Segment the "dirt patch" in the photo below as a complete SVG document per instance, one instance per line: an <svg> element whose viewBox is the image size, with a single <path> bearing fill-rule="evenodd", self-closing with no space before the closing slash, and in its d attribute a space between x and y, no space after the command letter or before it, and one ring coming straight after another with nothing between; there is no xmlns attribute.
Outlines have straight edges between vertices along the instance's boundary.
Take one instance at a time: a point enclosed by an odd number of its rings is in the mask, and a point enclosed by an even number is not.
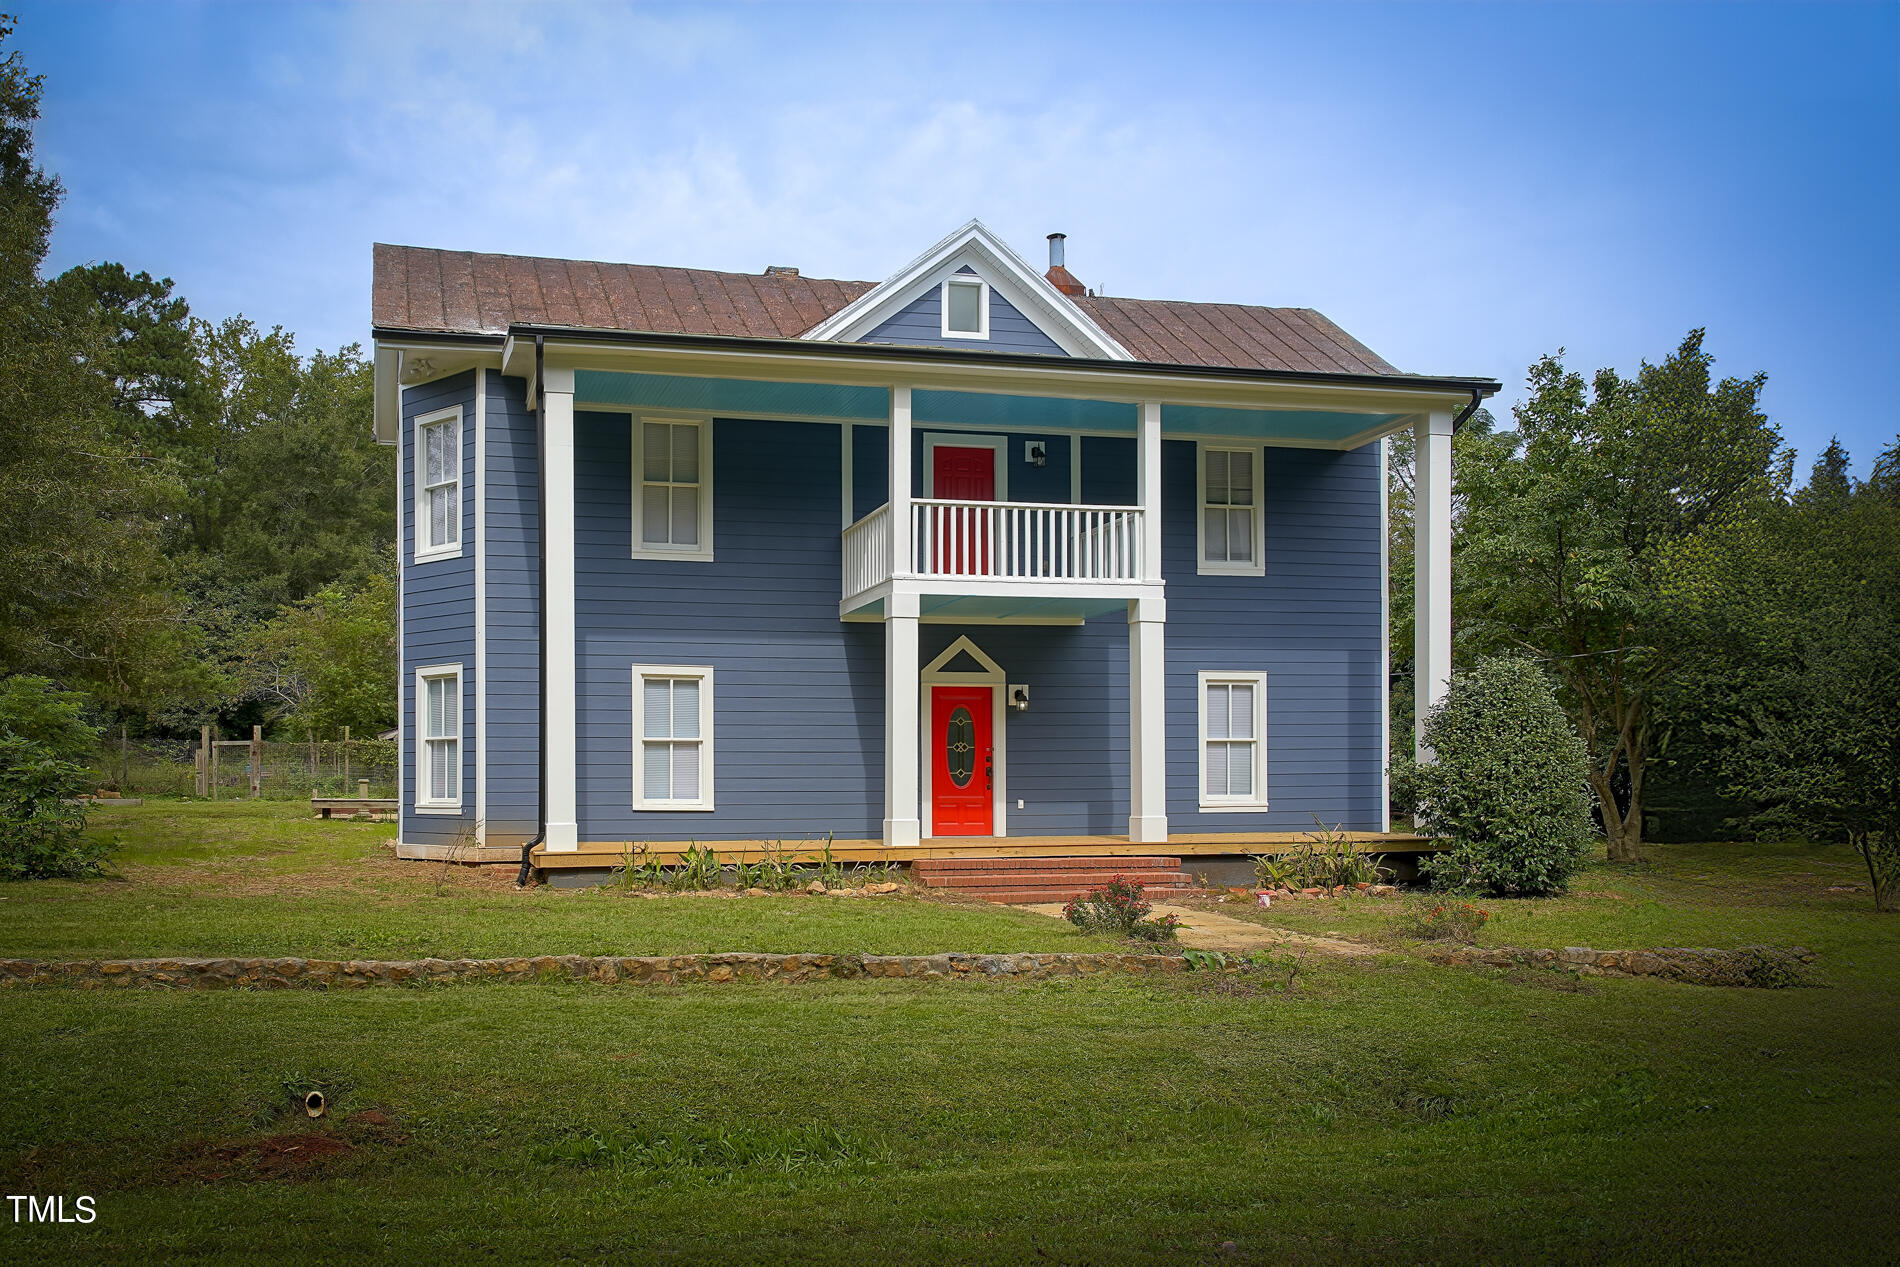
<svg viewBox="0 0 1900 1267"><path fill-rule="evenodd" d="M356 1152L356 1145L334 1135L311 1132L292 1132L244 1140L205 1143L183 1147L174 1161L177 1181L210 1183L226 1181L278 1181L317 1177L334 1159Z"/></svg>
<svg viewBox="0 0 1900 1267"><path fill-rule="evenodd" d="M171 1159L169 1179L174 1182L216 1183L221 1182L295 1181L324 1177L363 1153L403 1145L405 1137L391 1128L388 1114L372 1108L349 1115L342 1130L285 1131L262 1136L190 1143L177 1149Z"/></svg>

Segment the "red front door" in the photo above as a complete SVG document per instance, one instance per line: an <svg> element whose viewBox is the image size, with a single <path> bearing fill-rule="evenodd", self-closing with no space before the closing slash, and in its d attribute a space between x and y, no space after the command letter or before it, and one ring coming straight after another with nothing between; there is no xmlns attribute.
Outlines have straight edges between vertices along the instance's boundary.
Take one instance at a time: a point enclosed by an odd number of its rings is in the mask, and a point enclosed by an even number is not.
<svg viewBox="0 0 1900 1267"><path fill-rule="evenodd" d="M988 687L932 687L931 692L931 758L932 834L938 836L988 836L993 834L993 801L992 690Z"/></svg>
<svg viewBox="0 0 1900 1267"><path fill-rule="evenodd" d="M938 573L956 575L987 575L991 570L989 557L992 535L989 510L935 507L925 528L935 540L933 554ZM936 498L963 501L995 501L995 452L994 448L938 445L933 446L932 495Z"/></svg>

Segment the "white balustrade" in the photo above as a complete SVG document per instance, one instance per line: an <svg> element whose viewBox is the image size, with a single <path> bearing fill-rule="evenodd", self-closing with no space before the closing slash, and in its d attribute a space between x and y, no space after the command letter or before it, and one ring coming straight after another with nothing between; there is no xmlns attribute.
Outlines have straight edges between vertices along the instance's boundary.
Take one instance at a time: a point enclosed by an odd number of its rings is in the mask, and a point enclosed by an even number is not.
<svg viewBox="0 0 1900 1267"><path fill-rule="evenodd" d="M1134 507L915 499L912 504L913 526L909 575L921 579L1075 582L1140 582L1143 578L1142 510ZM893 577L888 503L858 520L843 533L843 597L850 598Z"/></svg>
<svg viewBox="0 0 1900 1267"><path fill-rule="evenodd" d="M842 537L843 561L843 597L850 598L890 579L892 574L890 509L887 503L865 515L844 530Z"/></svg>

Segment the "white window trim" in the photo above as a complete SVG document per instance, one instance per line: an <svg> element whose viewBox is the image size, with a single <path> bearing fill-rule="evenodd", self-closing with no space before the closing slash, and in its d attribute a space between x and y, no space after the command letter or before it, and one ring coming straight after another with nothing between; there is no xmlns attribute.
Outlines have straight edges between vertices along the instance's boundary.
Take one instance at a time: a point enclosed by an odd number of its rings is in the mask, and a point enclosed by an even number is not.
<svg viewBox="0 0 1900 1267"><path fill-rule="evenodd" d="M989 283L980 277L965 273L953 273L940 283L940 325L942 338L953 339L988 340L990 336L991 289ZM949 288L954 285L971 286L978 288L978 308L979 328L976 332L952 330L948 323L949 299Z"/></svg>
<svg viewBox="0 0 1900 1267"><path fill-rule="evenodd" d="M1010 464L1008 460L1010 439L1006 436L949 432L925 432L923 442L923 479L930 490L928 497L935 499L943 496L936 488L934 454L938 447L965 448L990 448L994 453L994 501L1006 503L1009 499L1008 477Z"/></svg>
<svg viewBox="0 0 1900 1267"><path fill-rule="evenodd" d="M1197 678L1197 800L1201 812L1259 812L1268 809L1267 781L1267 673L1263 671L1202 671ZM1251 684L1254 688L1254 795L1250 797L1210 797L1207 792L1206 754L1209 741L1206 712L1209 685L1230 684Z"/></svg>
<svg viewBox="0 0 1900 1267"><path fill-rule="evenodd" d="M414 537L412 543L412 563L462 557L465 516L462 509L464 483L463 462L467 441L464 431L462 406L458 404L414 417L412 425L412 442L414 465ZM457 518L455 538L451 543L429 547L424 544L427 520L426 505L426 464L422 450L424 429L444 423L452 424L458 441L455 479Z"/></svg>
<svg viewBox="0 0 1900 1267"><path fill-rule="evenodd" d="M1198 575L1265 576L1264 488L1264 449L1259 446L1233 445L1197 442L1196 503L1196 558ZM1207 502L1206 455L1210 451L1238 452L1252 455L1255 501L1253 507L1253 562L1249 564L1227 563L1212 563L1207 560L1205 534Z"/></svg>
<svg viewBox="0 0 1900 1267"><path fill-rule="evenodd" d="M415 781L412 807L418 814L460 814L462 807L464 749L466 729L466 708L463 699L463 665L458 663L421 666L415 670ZM428 679L449 678L454 679L457 702L456 759L458 767L456 784L457 796L452 799L431 799L426 796L432 773L429 743L433 737L428 734L425 714Z"/></svg>
<svg viewBox="0 0 1900 1267"><path fill-rule="evenodd" d="M632 516L631 531L632 557L639 558L710 562L714 560L713 523L713 419L705 414L670 414L648 411L633 416L632 453L630 464ZM650 544L643 541L644 451L644 425L649 422L672 425L697 425L699 441L699 546L683 547Z"/></svg>
<svg viewBox="0 0 1900 1267"><path fill-rule="evenodd" d="M632 690L630 719L632 726L632 809L636 811L665 812L712 812L715 808L714 669L710 666L635 664L632 668ZM700 799L689 801L645 797L644 792L644 755L643 681L650 677L675 679L694 678L699 680L700 734Z"/></svg>

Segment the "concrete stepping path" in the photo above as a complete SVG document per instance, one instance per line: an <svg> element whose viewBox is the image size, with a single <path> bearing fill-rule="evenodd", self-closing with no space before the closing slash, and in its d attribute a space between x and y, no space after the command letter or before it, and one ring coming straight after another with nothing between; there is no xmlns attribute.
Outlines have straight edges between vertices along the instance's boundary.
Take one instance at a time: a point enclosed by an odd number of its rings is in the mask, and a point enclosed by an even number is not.
<svg viewBox="0 0 1900 1267"><path fill-rule="evenodd" d="M1173 914L1182 922L1179 943L1190 949L1245 953L1263 949L1318 953L1347 957L1370 957L1382 953L1377 948L1350 941L1308 935L1240 920L1223 914L1166 903L1155 903L1152 916ZM1018 908L1060 919L1063 915L1063 903L1037 903L1024 905Z"/></svg>

